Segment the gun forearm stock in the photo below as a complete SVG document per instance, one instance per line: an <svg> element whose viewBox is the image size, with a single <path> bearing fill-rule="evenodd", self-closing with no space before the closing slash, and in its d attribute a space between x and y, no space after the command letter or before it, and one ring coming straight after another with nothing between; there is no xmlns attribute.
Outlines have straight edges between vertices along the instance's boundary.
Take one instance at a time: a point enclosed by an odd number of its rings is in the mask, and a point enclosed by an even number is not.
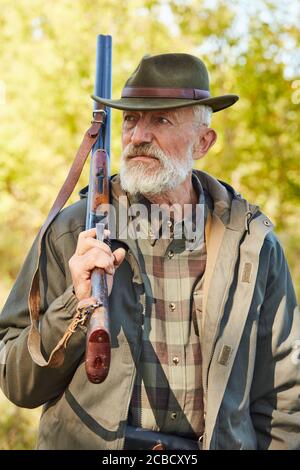
<svg viewBox="0 0 300 470"><path fill-rule="evenodd" d="M95 309L90 318L87 334L86 350L85 365L88 378L92 383L100 383L105 380L109 371L111 351L110 350L110 345L109 322L107 299L107 293L106 276L103 272L103 270L95 269L93 273L93 280L98 283L103 293L100 297L100 301L102 305Z"/></svg>

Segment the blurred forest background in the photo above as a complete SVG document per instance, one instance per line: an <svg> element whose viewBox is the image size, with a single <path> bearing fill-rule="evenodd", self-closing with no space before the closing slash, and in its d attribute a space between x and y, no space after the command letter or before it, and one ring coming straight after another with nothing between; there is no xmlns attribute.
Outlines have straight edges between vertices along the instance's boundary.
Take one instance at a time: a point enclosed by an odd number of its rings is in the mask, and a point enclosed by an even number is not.
<svg viewBox="0 0 300 470"><path fill-rule="evenodd" d="M48 2L37 0L0 0L0 289L0 308L4 302L27 251L64 179L83 135L90 122L92 105L90 95L93 91L96 35L101 33L113 35L113 97L119 97L123 84L143 55L167 52L187 52L200 56L210 69L212 94L237 93L241 100L233 107L214 116L213 125L219 135L217 143L199 167L230 183L250 201L258 203L275 224L277 233L286 251L298 296L300 283L300 229L299 125L300 81L300 5L298 0L275 1L241 0L118 0L59 0ZM0 449L29 449L34 447L39 410L24 410L11 405L1 394L0 401ZM119 160L121 112L113 111L112 171L117 172ZM88 184L88 165L77 188ZM78 199L75 191L71 201Z"/></svg>

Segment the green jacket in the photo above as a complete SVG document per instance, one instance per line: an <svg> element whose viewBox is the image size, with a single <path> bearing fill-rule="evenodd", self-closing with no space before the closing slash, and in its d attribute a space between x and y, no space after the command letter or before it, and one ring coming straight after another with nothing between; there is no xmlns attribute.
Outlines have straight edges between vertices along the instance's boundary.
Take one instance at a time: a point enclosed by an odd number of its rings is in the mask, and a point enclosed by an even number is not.
<svg viewBox="0 0 300 470"><path fill-rule="evenodd" d="M215 203L207 247L208 252L204 286L204 317L202 343L205 417L204 449L300 449L300 362L299 357L300 317L291 280L282 248L272 232L272 223L254 206L249 204L229 186L219 182L204 172L197 172L203 187L209 191ZM128 242L129 248L125 260L116 272L110 302L112 357L109 375L102 384L95 385L87 381L84 364L85 338L86 328L81 326L71 338L67 346L63 365L56 369L38 366L32 361L27 345L30 323L27 302L28 292L36 258L36 247L34 243L8 299L0 318L0 373L1 387L8 398L18 406L32 408L44 404L37 445L37 449L123 449L124 432L141 346L141 326L147 298L142 280L134 243ZM68 261L75 250L78 235L85 227L86 197L63 210L47 231L41 262L40 277L42 297L40 328L43 354L47 357L65 332L75 311L77 302L73 293ZM112 179L112 196L117 209L117 197L121 193L118 177ZM252 214L247 231L247 213L250 209ZM197 302L198 285L194 289L194 301Z"/></svg>

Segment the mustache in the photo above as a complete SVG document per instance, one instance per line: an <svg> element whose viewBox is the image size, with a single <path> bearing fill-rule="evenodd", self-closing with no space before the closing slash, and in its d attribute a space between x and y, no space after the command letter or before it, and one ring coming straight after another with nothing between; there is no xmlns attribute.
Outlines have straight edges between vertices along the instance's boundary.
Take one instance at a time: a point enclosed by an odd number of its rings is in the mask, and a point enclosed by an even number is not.
<svg viewBox="0 0 300 470"><path fill-rule="evenodd" d="M124 159L129 158L131 158L139 155L143 155L158 159L160 161L165 161L167 158L166 154L163 151L152 144L147 144L146 143L137 145L132 144L128 144L126 148L124 149L123 156Z"/></svg>

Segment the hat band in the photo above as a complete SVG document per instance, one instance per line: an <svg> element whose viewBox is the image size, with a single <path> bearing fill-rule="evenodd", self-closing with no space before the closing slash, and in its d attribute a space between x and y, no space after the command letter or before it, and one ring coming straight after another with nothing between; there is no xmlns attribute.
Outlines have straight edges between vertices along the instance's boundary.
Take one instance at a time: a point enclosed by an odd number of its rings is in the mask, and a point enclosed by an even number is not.
<svg viewBox="0 0 300 470"><path fill-rule="evenodd" d="M137 87L125 87L122 92L122 98L145 98L149 97L156 98L169 98L190 99L195 100L209 98L210 94L209 91L205 90L190 88L171 88Z"/></svg>

